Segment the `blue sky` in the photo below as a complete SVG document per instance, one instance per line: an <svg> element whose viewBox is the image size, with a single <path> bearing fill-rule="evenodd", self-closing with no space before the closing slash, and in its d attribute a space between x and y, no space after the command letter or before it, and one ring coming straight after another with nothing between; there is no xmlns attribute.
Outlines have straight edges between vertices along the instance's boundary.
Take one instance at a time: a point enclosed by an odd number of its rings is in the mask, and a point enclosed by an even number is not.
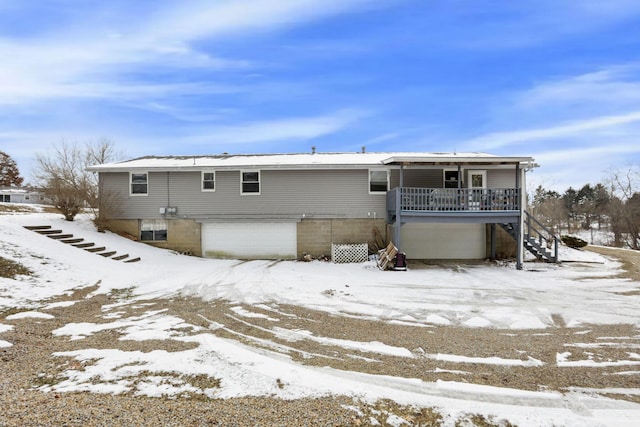
<svg viewBox="0 0 640 427"><path fill-rule="evenodd" d="M611 168L640 164L640 25L640 3L636 0L533 1L459 0L340 0L144 1L0 0L0 148L15 158L22 173L30 180L34 153L44 152L63 140L83 142L108 137L131 158L143 155L239 153L305 152L315 145L319 151L378 151L479 152L533 156L541 166L528 176L529 186L542 185L559 191L601 181Z"/></svg>

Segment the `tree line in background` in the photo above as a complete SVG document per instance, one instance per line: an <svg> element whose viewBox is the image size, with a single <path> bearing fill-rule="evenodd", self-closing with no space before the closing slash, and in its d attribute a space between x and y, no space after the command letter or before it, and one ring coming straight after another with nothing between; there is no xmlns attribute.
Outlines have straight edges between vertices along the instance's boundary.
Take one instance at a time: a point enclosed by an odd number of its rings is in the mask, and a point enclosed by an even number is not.
<svg viewBox="0 0 640 427"><path fill-rule="evenodd" d="M625 246L636 250L640 250L640 170L632 168L624 170L614 170L603 182L594 185L586 184L581 189L568 188L563 194L538 186L529 198L530 208L534 216L548 227L556 234L571 234L583 230L608 230L612 235L614 241L608 242L611 246L621 247Z"/></svg>

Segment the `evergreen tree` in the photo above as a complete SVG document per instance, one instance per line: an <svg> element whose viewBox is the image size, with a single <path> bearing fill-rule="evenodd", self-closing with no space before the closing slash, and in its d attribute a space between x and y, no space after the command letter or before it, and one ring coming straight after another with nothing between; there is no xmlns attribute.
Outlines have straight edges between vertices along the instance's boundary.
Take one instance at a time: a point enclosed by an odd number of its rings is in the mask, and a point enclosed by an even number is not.
<svg viewBox="0 0 640 427"><path fill-rule="evenodd" d="M0 187L5 186L19 186L23 183L23 179L20 175L16 162L6 153L0 150Z"/></svg>

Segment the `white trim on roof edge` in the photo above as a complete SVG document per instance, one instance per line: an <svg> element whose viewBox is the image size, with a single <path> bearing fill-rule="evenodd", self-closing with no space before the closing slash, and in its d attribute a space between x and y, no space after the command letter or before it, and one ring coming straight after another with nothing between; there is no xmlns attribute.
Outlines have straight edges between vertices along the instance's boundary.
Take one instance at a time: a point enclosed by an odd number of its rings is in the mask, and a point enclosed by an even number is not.
<svg viewBox="0 0 640 427"><path fill-rule="evenodd" d="M288 169L365 168L386 166L393 168L394 164L409 163L435 164L478 163L500 165L500 164L533 163L533 157L506 157L482 153L372 153L320 153L243 155L143 157L115 163L91 166L87 170L95 172L123 172L135 170L156 171L199 171L206 168L218 170L263 169Z"/></svg>

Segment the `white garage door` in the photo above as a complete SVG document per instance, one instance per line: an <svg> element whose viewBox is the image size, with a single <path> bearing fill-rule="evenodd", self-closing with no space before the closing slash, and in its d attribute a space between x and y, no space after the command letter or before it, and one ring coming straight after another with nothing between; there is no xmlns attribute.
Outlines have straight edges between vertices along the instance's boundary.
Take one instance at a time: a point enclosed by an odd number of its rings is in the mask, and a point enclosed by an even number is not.
<svg viewBox="0 0 640 427"><path fill-rule="evenodd" d="M294 259L297 255L297 223L241 222L230 222L228 223L202 223L202 252L204 257L251 259Z"/></svg>
<svg viewBox="0 0 640 427"><path fill-rule="evenodd" d="M484 259L486 255L485 224L458 224L436 223L407 223L402 226L401 233L401 250L406 253L408 259Z"/></svg>

